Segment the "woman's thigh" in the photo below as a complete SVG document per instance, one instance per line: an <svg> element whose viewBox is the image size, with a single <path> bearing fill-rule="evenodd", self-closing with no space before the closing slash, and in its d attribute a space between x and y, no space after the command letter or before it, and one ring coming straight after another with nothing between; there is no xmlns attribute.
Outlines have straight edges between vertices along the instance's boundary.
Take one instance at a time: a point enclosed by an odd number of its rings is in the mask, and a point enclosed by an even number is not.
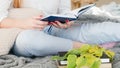
<svg viewBox="0 0 120 68"><path fill-rule="evenodd" d="M69 39L76 41L78 41L83 43L96 44L100 44L112 42L116 42L120 41L120 30L119 32L120 27L120 23L105 22L101 23L96 23L92 24L94 23L82 24L76 24L71 27L67 29L56 29L56 28L52 30L52 35L53 35L64 38Z"/></svg>

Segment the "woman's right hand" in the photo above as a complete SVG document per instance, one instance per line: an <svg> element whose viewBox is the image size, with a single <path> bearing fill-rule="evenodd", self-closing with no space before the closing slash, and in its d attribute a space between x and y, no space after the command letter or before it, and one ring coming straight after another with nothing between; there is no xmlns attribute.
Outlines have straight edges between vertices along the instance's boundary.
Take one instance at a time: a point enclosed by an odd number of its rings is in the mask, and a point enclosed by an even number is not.
<svg viewBox="0 0 120 68"><path fill-rule="evenodd" d="M34 29L43 30L48 24L49 23L44 21L40 21L41 19L41 17L38 17L34 18L23 20L21 28L22 27L24 29Z"/></svg>

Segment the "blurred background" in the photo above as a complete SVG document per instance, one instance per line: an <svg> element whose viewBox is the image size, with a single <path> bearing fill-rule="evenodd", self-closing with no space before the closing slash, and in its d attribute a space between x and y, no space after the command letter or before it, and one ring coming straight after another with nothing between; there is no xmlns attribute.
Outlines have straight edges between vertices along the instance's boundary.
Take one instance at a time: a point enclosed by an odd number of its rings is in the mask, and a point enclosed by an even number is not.
<svg viewBox="0 0 120 68"><path fill-rule="evenodd" d="M72 9L74 9L78 8L87 4L96 3L97 6L100 6L111 3L111 2L115 2L120 4L120 0L71 0L72 4Z"/></svg>

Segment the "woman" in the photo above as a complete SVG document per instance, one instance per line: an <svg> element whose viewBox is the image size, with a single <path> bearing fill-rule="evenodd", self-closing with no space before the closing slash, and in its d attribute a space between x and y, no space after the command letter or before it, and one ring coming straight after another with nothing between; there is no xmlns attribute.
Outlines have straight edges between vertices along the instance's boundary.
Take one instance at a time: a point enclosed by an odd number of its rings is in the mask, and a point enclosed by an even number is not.
<svg viewBox="0 0 120 68"><path fill-rule="evenodd" d="M13 0L0 0L1 5L0 14L0 27L3 28L12 28L16 27L18 28L25 29L25 31L21 32L17 38L15 44L13 48L13 52L18 55L27 56L42 56L51 54L55 54L59 51L63 51L70 50L70 49L80 47L79 42L73 41L68 39L56 37L56 36L49 35L49 33L45 32L49 30L48 22L40 21L41 17L40 17L29 19L24 20L14 19L7 18L8 10L10 5L12 1ZM56 21L57 24L52 23L55 27L53 27L56 31L59 29L55 28L56 27L61 28L65 28L70 26L71 25L70 23L64 24L59 23L61 22ZM67 6L65 9L67 8L68 10L65 11L71 10ZM30 38L31 37L32 38L30 41L28 41ZM59 0L57 1L55 0L56 4ZM67 1L69 2L67 3L71 3L68 0ZM26 38L25 36L30 36ZM53 35L53 30L52 29L52 33ZM58 8L57 6L55 9ZM24 49L23 51L24 48L25 46L25 51ZM71 6L69 4L67 5ZM60 9L62 10L64 8ZM28 49L26 49L27 48L28 46ZM54 6L53 4L52 6ZM62 12L64 11L62 11L60 11ZM55 30L54 32L55 34ZM30 35L29 33L30 31ZM33 39L32 37L34 37ZM45 50L44 48L45 46ZM15 2L16 4L16 1ZM36 34L38 35L35 35ZM55 41L56 40L58 41ZM26 44L27 43L29 44Z"/></svg>
<svg viewBox="0 0 120 68"><path fill-rule="evenodd" d="M104 29L107 29L104 31L106 34L106 32L109 28L112 29L112 28L111 27L112 25L117 26L115 25L119 26L120 24L109 24L107 25L106 23L102 24L98 24L90 25L92 24L84 25L76 24L71 27L69 26L73 23L69 22L65 23L67 24L61 24L60 22L56 21L55 21L56 23L53 22L52 24L53 26L50 32L48 32L50 26L48 26L48 22L40 21L41 17L33 19L22 20L18 20L6 18L7 16L7 10L9 7L11 0L0 0L0 4L1 2L5 2L5 3L1 5L6 7L2 8L4 9L0 9L3 13L3 14L5 14L0 16L1 22L0 26L2 27L0 28L11 28L15 27L24 29L28 29L26 30L25 30L19 34L15 42L13 49L12 49L15 54L21 56L26 56L30 57L35 56L42 56L55 54L60 51L67 51L73 48L77 48L81 47L82 43L79 42L83 42L95 44L101 44L107 42L111 42L120 40L120 39L114 40L112 40L108 38L104 38L104 36L103 36L99 39L103 39L104 41L99 40L98 38L100 34L99 32L98 35L94 35L98 33L96 33L97 30L102 32L103 27L99 30L98 28L100 28L97 26L107 26ZM64 2L65 0L56 0L52 1L52 5L47 6L45 3L46 3L47 0L43 0L42 3L38 3L41 5L45 4L46 6L44 7L49 8L49 7L53 8L54 7L58 9L60 9L52 13L63 13L69 10L70 10L70 0L66 0L67 2L68 3L67 6ZM49 13L48 10L43 9L43 10L45 13ZM27 0L30 1L32 3L34 3L35 0ZM25 7L30 7L35 8L34 6L27 6ZM93 39L93 41L89 41L89 39ZM89 33L89 30L91 30L93 31ZM118 28L114 28L113 30L115 30ZM64 9L69 9L65 11ZM107 32L108 36L109 36L109 34ZM55 5L53 4L54 2L55 4ZM42 9L43 8L39 9L42 10ZM4 12L5 10L6 12L6 13ZM96 30L94 29L95 28L96 28ZM91 38L94 37L96 38ZM41 0L37 0L39 1ZM56 7L54 6L58 6ZM93 34L94 32L95 34Z"/></svg>

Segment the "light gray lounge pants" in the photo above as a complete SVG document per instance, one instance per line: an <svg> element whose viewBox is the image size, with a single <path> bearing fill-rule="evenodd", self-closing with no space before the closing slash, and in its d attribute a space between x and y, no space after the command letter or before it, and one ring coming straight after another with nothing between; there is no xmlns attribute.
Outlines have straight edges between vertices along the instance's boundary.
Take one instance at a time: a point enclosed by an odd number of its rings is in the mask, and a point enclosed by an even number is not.
<svg viewBox="0 0 120 68"><path fill-rule="evenodd" d="M48 33L49 26L44 29L43 31L35 30L26 30L20 33L17 38L14 46L13 49L12 49L15 54L21 56L29 56L27 57L36 56L44 56L49 55L56 54L60 51L67 51L71 49L72 49L73 43L73 41L77 41L85 43L94 44L100 44L112 42L116 42L120 41L120 24L118 23L104 22L102 23L89 24L85 24L79 25L81 24L76 24L71 27L67 29L60 29L53 27L52 26L52 30L49 32Z"/></svg>

